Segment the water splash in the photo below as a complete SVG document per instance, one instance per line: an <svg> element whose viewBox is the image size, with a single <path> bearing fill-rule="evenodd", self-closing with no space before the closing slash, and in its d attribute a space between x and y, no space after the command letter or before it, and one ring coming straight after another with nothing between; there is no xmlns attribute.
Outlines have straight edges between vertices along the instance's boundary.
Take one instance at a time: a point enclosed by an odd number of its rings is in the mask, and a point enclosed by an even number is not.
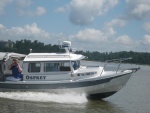
<svg viewBox="0 0 150 113"><path fill-rule="evenodd" d="M0 92L0 97L2 98L6 98L15 100L30 101L46 102L50 102L65 103L71 103L69 104L80 103L78 104L82 103L86 103L88 101L85 94L71 93L60 94L56 94L45 92Z"/></svg>

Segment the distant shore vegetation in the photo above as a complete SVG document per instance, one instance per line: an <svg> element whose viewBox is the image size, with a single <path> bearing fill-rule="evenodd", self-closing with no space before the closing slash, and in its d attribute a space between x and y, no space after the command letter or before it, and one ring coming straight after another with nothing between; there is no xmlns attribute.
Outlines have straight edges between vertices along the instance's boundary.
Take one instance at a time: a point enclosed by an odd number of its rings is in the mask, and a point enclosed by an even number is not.
<svg viewBox="0 0 150 113"><path fill-rule="evenodd" d="M139 64L146 65L150 65L150 53L146 52L140 52L128 51L112 52L102 52L93 51L95 52L85 51L76 51L76 53L81 54L82 54L88 57L86 60L95 61L105 62L107 60L122 58L125 58L132 57L132 59L125 62L128 63ZM41 53L42 52L64 52L64 50L59 48L59 46L57 45L53 45L49 44L45 45L44 43L40 42L36 41L38 40L33 41L24 39L24 40L17 41L15 42L11 41L13 44L13 46L5 46L1 44L0 45L0 51L3 52L13 52L17 53L26 54L30 53L31 48L32 50L33 53L37 52Z"/></svg>

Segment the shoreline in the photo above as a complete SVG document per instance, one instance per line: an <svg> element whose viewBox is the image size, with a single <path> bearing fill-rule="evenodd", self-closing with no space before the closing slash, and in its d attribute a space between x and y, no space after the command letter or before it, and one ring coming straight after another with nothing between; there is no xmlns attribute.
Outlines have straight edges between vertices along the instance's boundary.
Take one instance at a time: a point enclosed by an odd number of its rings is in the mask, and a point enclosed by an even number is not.
<svg viewBox="0 0 150 113"><path fill-rule="evenodd" d="M138 64L130 63L126 63L122 62L121 64L136 65L141 66L149 66L150 68L150 65L142 64ZM105 64L105 62L97 61L85 60L81 60L84 62L89 62L90 64L90 62L103 63Z"/></svg>

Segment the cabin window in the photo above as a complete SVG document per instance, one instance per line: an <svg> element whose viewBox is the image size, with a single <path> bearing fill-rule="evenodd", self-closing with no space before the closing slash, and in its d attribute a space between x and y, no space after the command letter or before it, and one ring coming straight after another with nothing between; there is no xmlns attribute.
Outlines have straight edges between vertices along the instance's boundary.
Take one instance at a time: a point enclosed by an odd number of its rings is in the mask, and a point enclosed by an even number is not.
<svg viewBox="0 0 150 113"><path fill-rule="evenodd" d="M59 67L59 70L62 71L71 71L70 64L70 62L62 62Z"/></svg>
<svg viewBox="0 0 150 113"><path fill-rule="evenodd" d="M80 66L80 61L72 61L72 65L74 69L75 70L79 68Z"/></svg>
<svg viewBox="0 0 150 113"><path fill-rule="evenodd" d="M59 71L59 63L44 63L44 71L47 72L54 72Z"/></svg>
<svg viewBox="0 0 150 113"><path fill-rule="evenodd" d="M41 64L39 63L29 63L28 70L28 72L40 72L40 70Z"/></svg>
<svg viewBox="0 0 150 113"><path fill-rule="evenodd" d="M70 62L48 62L44 63L44 72L52 72L65 71L71 71L70 64Z"/></svg>

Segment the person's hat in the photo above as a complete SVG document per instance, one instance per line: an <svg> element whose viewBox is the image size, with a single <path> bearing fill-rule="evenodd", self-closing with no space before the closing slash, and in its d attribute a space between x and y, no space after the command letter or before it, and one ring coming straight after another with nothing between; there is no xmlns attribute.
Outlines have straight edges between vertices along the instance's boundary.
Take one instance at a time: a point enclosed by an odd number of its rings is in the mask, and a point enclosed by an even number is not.
<svg viewBox="0 0 150 113"><path fill-rule="evenodd" d="M13 59L13 61L19 62L18 59Z"/></svg>

